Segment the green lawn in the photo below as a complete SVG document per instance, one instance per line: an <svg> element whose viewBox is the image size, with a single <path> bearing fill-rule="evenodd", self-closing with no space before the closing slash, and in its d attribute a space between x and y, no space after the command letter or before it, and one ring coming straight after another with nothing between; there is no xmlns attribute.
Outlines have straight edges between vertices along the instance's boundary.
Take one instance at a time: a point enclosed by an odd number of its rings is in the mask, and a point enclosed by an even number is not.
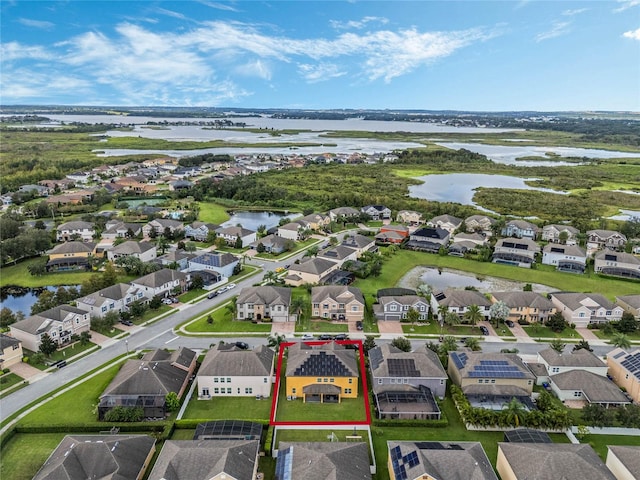
<svg viewBox="0 0 640 480"><path fill-rule="evenodd" d="M528 335L532 338L546 338L544 339L552 338L575 338L577 342L578 340L582 339L575 329L567 328L560 332L555 332L549 328L543 325L537 324L533 324L528 326L523 326L523 328Z"/></svg>
<svg viewBox="0 0 640 480"><path fill-rule="evenodd" d="M195 429L180 429L176 428L172 434L171 436L171 440L193 440L194 435L195 433Z"/></svg>
<svg viewBox="0 0 640 480"><path fill-rule="evenodd" d="M190 323L184 327L186 332L198 333L205 332L217 333L226 332L269 333L271 330L271 323L255 324L250 321L241 321L233 320L231 314L226 307L231 302L226 302L207 313L198 317L196 321L189 320ZM213 319L213 323L209 324L206 319L209 314Z"/></svg>
<svg viewBox="0 0 640 480"><path fill-rule="evenodd" d="M132 321L134 324L139 325L148 321L164 313L175 310L171 306L162 304L160 307L154 310L148 309L144 312L142 316L137 318L133 318Z"/></svg>
<svg viewBox="0 0 640 480"><path fill-rule="evenodd" d="M322 241L314 238L309 238L302 242L296 242L295 248L291 251L281 253L277 255L263 252L256 255L255 258L259 258L269 260L277 260L282 258L286 258L306 249L313 245L317 244L322 243Z"/></svg>
<svg viewBox="0 0 640 480"><path fill-rule="evenodd" d="M441 332L439 322L429 322L431 323L419 324L402 323L402 327L403 333L410 334L421 334L440 335ZM442 334L446 336L448 335L481 336L482 334L478 326L462 325L449 326L445 325L442 330Z"/></svg>
<svg viewBox="0 0 640 480"><path fill-rule="evenodd" d="M120 363L98 375L76 386L36 409L19 421L19 425L46 425L50 426L59 425L79 425L97 421L97 415L94 411L99 397L120 368Z"/></svg>
<svg viewBox="0 0 640 480"><path fill-rule="evenodd" d="M77 285L82 283L93 275L98 275L98 273L87 272L83 271L78 272L58 273L52 273L39 276L32 276L27 269L29 265L39 262L42 257L39 258L29 259L12 266L2 267L0 271L0 286L14 285L26 287L39 287L63 285Z"/></svg>
<svg viewBox="0 0 640 480"><path fill-rule="evenodd" d="M108 330L98 331L96 329L96 332L106 336L112 338L124 332L120 329L115 326Z"/></svg>
<svg viewBox="0 0 640 480"><path fill-rule="evenodd" d="M603 461L606 461L607 451L607 445L640 446L640 437L638 436L600 435L591 434L586 436L579 442L590 444L596 451Z"/></svg>
<svg viewBox="0 0 640 480"><path fill-rule="evenodd" d="M209 202L198 202L199 210L198 219L203 222L206 222L215 224L219 224L223 223L229 219L230 217L227 212L225 207L215 203Z"/></svg>
<svg viewBox="0 0 640 480"><path fill-rule="evenodd" d="M348 326L345 322L337 323L333 323L329 321L322 320L316 319L312 319L300 325L296 325L296 332L308 332L315 333L320 332L325 333L344 333L348 332Z"/></svg>
<svg viewBox="0 0 640 480"><path fill-rule="evenodd" d="M199 297L207 293L207 291L203 289L192 289L194 290L190 290L183 294L178 297L179 301L182 303L187 303L194 299Z"/></svg>
<svg viewBox="0 0 640 480"><path fill-rule="evenodd" d="M52 355L47 358L47 361L54 361L65 360L69 359L74 356L80 354L97 346L97 345L91 342L87 342L84 346L80 342L76 342L64 348L56 350Z"/></svg>
<svg viewBox="0 0 640 480"><path fill-rule="evenodd" d="M614 333L607 335L603 330L599 329L592 329L591 332L593 332L598 338L602 339L607 340L611 339L616 332L614 330ZM631 341L640 341L640 330L636 330L635 332L631 333L624 333Z"/></svg>
<svg viewBox="0 0 640 480"><path fill-rule="evenodd" d="M56 447L66 434L64 433L41 433L37 434L15 434L14 436L2 450L1 454L2 460L0 463L0 478L4 479L19 480L31 480Z"/></svg>
<svg viewBox="0 0 640 480"><path fill-rule="evenodd" d="M7 373L0 376L0 393L9 388L25 380L14 373Z"/></svg>
<svg viewBox="0 0 640 480"><path fill-rule="evenodd" d="M271 405L271 398L266 399L256 400L255 396L249 397L215 397L211 400L198 400L195 393L188 405L183 418L186 419L200 419L215 420L232 419L245 420L268 419L270 415Z"/></svg>

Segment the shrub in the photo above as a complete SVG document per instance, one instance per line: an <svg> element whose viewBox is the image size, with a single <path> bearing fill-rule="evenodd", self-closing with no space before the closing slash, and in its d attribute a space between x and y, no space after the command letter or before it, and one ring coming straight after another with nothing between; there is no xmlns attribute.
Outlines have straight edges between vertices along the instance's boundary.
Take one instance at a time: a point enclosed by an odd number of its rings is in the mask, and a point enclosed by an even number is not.
<svg viewBox="0 0 640 480"><path fill-rule="evenodd" d="M141 407L129 407L117 406L105 413L104 417L104 421L111 422L138 422L142 420L144 416L144 409Z"/></svg>

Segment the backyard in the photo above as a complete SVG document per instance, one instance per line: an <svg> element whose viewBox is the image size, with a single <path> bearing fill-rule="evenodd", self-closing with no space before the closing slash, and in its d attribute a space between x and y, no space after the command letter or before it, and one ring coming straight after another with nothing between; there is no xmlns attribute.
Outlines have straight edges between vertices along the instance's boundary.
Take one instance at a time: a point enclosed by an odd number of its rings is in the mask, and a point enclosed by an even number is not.
<svg viewBox="0 0 640 480"><path fill-rule="evenodd" d="M218 420L226 419L247 420L264 420L269 418L272 401L271 397L258 400L254 396L248 397L214 397L210 400L198 400L195 392L190 401L182 418L187 419L195 419Z"/></svg>

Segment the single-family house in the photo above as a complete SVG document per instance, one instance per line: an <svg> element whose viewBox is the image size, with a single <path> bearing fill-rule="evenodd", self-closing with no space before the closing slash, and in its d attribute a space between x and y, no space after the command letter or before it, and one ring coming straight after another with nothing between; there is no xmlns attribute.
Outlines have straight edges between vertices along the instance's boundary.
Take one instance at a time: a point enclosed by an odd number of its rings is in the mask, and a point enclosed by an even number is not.
<svg viewBox="0 0 640 480"><path fill-rule="evenodd" d="M444 214L432 218L427 222L427 226L440 228L447 231L452 236L456 230L459 229L463 222L463 220L452 215Z"/></svg>
<svg viewBox="0 0 640 480"><path fill-rule="evenodd" d="M142 232L145 237L149 237L153 235L151 232L155 232L155 235L165 235L165 232L169 232L173 235L179 234L184 230L184 226L183 222L177 220L162 218L159 218L152 220L142 227Z"/></svg>
<svg viewBox="0 0 640 480"><path fill-rule="evenodd" d="M616 297L616 303L622 307L624 311L632 314L636 319L640 319L640 294L633 295L625 295Z"/></svg>
<svg viewBox="0 0 640 480"><path fill-rule="evenodd" d="M225 240L228 245L235 246L240 237L242 249L249 246L249 245L257 240L257 235L256 231L251 230L236 226L231 226L229 227L222 227L216 230L217 235Z"/></svg>
<svg viewBox="0 0 640 480"><path fill-rule="evenodd" d="M612 474L592 447L588 444L503 442L499 442L496 469L502 480L552 479L573 480L595 479L602 480L617 480Z"/></svg>
<svg viewBox="0 0 640 480"><path fill-rule="evenodd" d="M402 210L398 212L396 219L399 223L403 223L412 226L419 225L424 223L423 216L421 213L414 211L406 210Z"/></svg>
<svg viewBox="0 0 640 480"><path fill-rule="evenodd" d="M350 261L355 261L359 257L357 249L341 244L337 246L324 251L318 255L318 258L322 258L337 262L339 266L342 266L345 262Z"/></svg>
<svg viewBox="0 0 640 480"><path fill-rule="evenodd" d="M291 302L291 289L285 287L263 286L243 288L237 298L236 303L236 316L238 320L254 320L261 321L265 319L270 319L274 322L287 322L291 320L289 313L289 309Z"/></svg>
<svg viewBox="0 0 640 480"><path fill-rule="evenodd" d="M156 439L148 435L138 435L118 434L104 435L94 434L92 435L66 435L61 441L34 477L33 480L84 480L88 479L117 480L125 479L136 480L142 480L154 456Z"/></svg>
<svg viewBox="0 0 640 480"><path fill-rule="evenodd" d="M314 231L318 231L322 230L330 224L331 218L327 215L320 213L313 213L303 217L300 219L308 224L310 229Z"/></svg>
<svg viewBox="0 0 640 480"><path fill-rule="evenodd" d="M258 239L254 242L249 245L250 248L258 250L260 249L259 245L262 245L264 252L273 254L277 255L285 251L289 248L290 241L283 237L272 234L270 234Z"/></svg>
<svg viewBox="0 0 640 480"><path fill-rule="evenodd" d="M47 271L64 271L90 268L89 258L94 250L95 244L89 242L73 241L69 241L56 246L47 252L48 256L48 261L46 265Z"/></svg>
<svg viewBox="0 0 640 480"><path fill-rule="evenodd" d="M260 439L246 440L241 437L236 439L220 440L166 440L147 480L244 480L242 479L253 480L258 478L258 457L260 445Z"/></svg>
<svg viewBox="0 0 640 480"><path fill-rule="evenodd" d="M470 290L452 289L450 288L443 291L436 291L432 293L430 301L432 311L436 316L436 312L440 316L440 320L443 320L443 310L455 313L462 319L463 319L470 306L474 305L478 307L485 320L489 320L489 309L492 304L491 301L478 291Z"/></svg>
<svg viewBox="0 0 640 480"><path fill-rule="evenodd" d="M636 403L640 403L640 348L635 348L628 351L621 348L617 348L607 354L607 359L608 371L614 382L620 387L625 389L627 393Z"/></svg>
<svg viewBox="0 0 640 480"><path fill-rule="evenodd" d="M388 454L387 465L390 480L499 480L480 442L465 442L403 441L387 441Z"/></svg>
<svg viewBox="0 0 640 480"><path fill-rule="evenodd" d="M556 310L552 302L537 292L527 291L510 291L506 292L495 292L491 293L491 300L494 304L500 301L506 304L510 309L508 318L515 322L525 321L528 323L545 322L554 314Z"/></svg>
<svg viewBox="0 0 640 480"><path fill-rule="evenodd" d="M294 242L303 240L305 238L310 234L311 230L309 224L303 220L296 220L280 226L279 226L277 230L277 235L284 238L294 241Z"/></svg>
<svg viewBox="0 0 640 480"><path fill-rule="evenodd" d="M366 252L370 252L374 253L379 250L375 244L375 239L376 238L359 234L350 234L344 236L340 245L356 249L358 258Z"/></svg>
<svg viewBox="0 0 640 480"><path fill-rule="evenodd" d="M549 376L549 384L552 392L562 401L579 402L585 404L595 404L603 406L606 408L613 407L617 407L630 404L631 400L621 391L619 387L605 376L599 375L590 371L582 370L570 370L562 373L554 374Z"/></svg>
<svg viewBox="0 0 640 480"><path fill-rule="evenodd" d="M601 274L633 279L640 280L640 258L632 254L607 250L596 252L594 259L594 271Z"/></svg>
<svg viewBox="0 0 640 480"><path fill-rule="evenodd" d="M0 371L22 362L23 354L22 344L21 341L8 335L0 333Z"/></svg>
<svg viewBox="0 0 640 480"><path fill-rule="evenodd" d="M419 313L419 320L425 321L428 317L429 307L429 303L425 298L415 295L386 295L382 296L378 295L377 302L373 306L373 311L374 315L378 321L399 321L407 318L407 313L412 309Z"/></svg>
<svg viewBox="0 0 640 480"><path fill-rule="evenodd" d="M169 190L172 191L190 190L195 185L193 182L186 180L182 179L181 179L169 182Z"/></svg>
<svg viewBox="0 0 640 480"><path fill-rule="evenodd" d="M570 324L573 323L579 328L586 328L589 324L604 323L620 320L624 311L622 307L614 304L600 294L589 293L555 292L550 294L550 298L557 311L561 312L566 321Z"/></svg>
<svg viewBox="0 0 640 480"><path fill-rule="evenodd" d="M606 465L613 474L617 480L637 480L640 476L640 446L635 446L609 445L606 460Z"/></svg>
<svg viewBox="0 0 640 480"><path fill-rule="evenodd" d="M341 320L351 322L361 321L364 319L365 305L364 297L358 288L347 286L330 285L326 286L312 287L311 294L312 309L311 316L316 317L325 318L333 320Z"/></svg>
<svg viewBox="0 0 640 480"><path fill-rule="evenodd" d="M488 242L487 237L480 233L467 233L463 232L457 234L453 237L452 242L448 247L448 251L449 255L462 256L468 252L476 250L480 247L486 246Z"/></svg>
<svg viewBox="0 0 640 480"><path fill-rule="evenodd" d="M352 221L360 216L360 211L354 208L350 207L339 207L333 209L328 212L328 217L329 215L331 221L335 222Z"/></svg>
<svg viewBox="0 0 640 480"><path fill-rule="evenodd" d="M239 263L239 258L232 254L224 252L207 252L196 256L188 260L188 270L192 272L204 270L207 271L211 271L219 273L222 277L229 278L233 275L235 270Z"/></svg>
<svg viewBox="0 0 640 480"><path fill-rule="evenodd" d="M143 293L145 298L151 299L155 296L167 296L176 291L185 292L189 282L189 276L182 272L165 268L141 277L130 282L135 287L139 288Z"/></svg>
<svg viewBox="0 0 640 480"><path fill-rule="evenodd" d="M98 407L99 420L104 420L105 413L117 406L128 407L143 407L145 418L164 418L167 413L166 404L166 395L173 391L180 399L186 391L190 378L196 368L197 353L181 346L179 349L172 352L165 350L156 350L148 352L140 359L131 359L127 360L100 396Z"/></svg>
<svg viewBox="0 0 640 480"><path fill-rule="evenodd" d="M433 253L438 253L441 247L446 247L449 242L450 235L449 232L438 227L434 228L430 227L423 227L410 234L409 240L405 245L406 248L414 250L426 251Z"/></svg>
<svg viewBox="0 0 640 480"><path fill-rule="evenodd" d="M360 480L372 480L369 451L365 442L283 442L279 444L276 463L276 480L297 479L319 480L321 479Z"/></svg>
<svg viewBox="0 0 640 480"><path fill-rule="evenodd" d="M138 223L129 223L111 220L106 223L105 228L101 235L102 239L130 238L137 236L142 233L142 224Z"/></svg>
<svg viewBox="0 0 640 480"><path fill-rule="evenodd" d="M163 255L159 256L155 259L155 263L156 263L162 266L169 267L177 264L177 270L187 270L189 261L198 255L195 253L189 253L184 250L180 249L176 249L167 252Z"/></svg>
<svg viewBox="0 0 640 480"><path fill-rule="evenodd" d="M270 398L274 372L274 351L264 345L248 350L243 350L232 344L215 344L207 353L197 374L198 398L207 400L222 396L242 396L249 397L256 396Z"/></svg>
<svg viewBox="0 0 640 480"><path fill-rule="evenodd" d="M45 197L50 193L50 189L46 186L33 184L29 184L27 185L23 185L18 188L18 193L31 193L38 197Z"/></svg>
<svg viewBox="0 0 640 480"><path fill-rule="evenodd" d="M565 245L550 243L543 247L542 265L543 264L556 266L557 271L582 274L586 271L587 256L586 251L577 245Z"/></svg>
<svg viewBox="0 0 640 480"><path fill-rule="evenodd" d="M568 225L554 224L544 225L542 229L541 240L551 243L570 245L576 245L578 236L581 232L576 228Z"/></svg>
<svg viewBox="0 0 640 480"><path fill-rule="evenodd" d="M565 353L560 353L551 348L546 348L537 353L537 363L543 365L549 376L576 370L588 371L606 378L608 365L602 360L598 356L586 349L581 349ZM538 378L537 384L541 384L547 380L543 378Z"/></svg>
<svg viewBox="0 0 640 480"><path fill-rule="evenodd" d="M157 257L157 252L156 245L150 242L129 240L115 246L107 251L107 258L111 261L115 261L120 258L127 257L134 257L140 259L143 263L147 263L153 260Z"/></svg>
<svg viewBox="0 0 640 480"><path fill-rule="evenodd" d="M539 231L539 227L532 223L524 220L515 219L507 222L501 232L501 235L505 237L526 238L534 240L537 238Z"/></svg>
<svg viewBox="0 0 640 480"><path fill-rule="evenodd" d="M94 224L90 222L80 221L70 221L59 225L56 229L57 234L56 238L58 242L65 242L75 240L80 240L84 242L91 242L96 232L95 229Z"/></svg>
<svg viewBox="0 0 640 480"><path fill-rule="evenodd" d="M620 232L608 230L590 230L586 232L587 238L587 251L591 256L595 251L604 249L613 250L623 250L627 242L626 236Z"/></svg>
<svg viewBox="0 0 640 480"><path fill-rule="evenodd" d="M376 242L388 244L399 244L409 237L409 230L407 226L401 225L385 225L380 228L378 233L375 237Z"/></svg>
<svg viewBox="0 0 640 480"><path fill-rule="evenodd" d="M71 342L72 336L79 335L84 331L89 331L90 327L90 317L88 312L69 305L64 304L28 317L10 325L10 335L21 342L26 349L34 352L38 352L41 341L41 337L47 333L51 339L60 346Z"/></svg>
<svg viewBox="0 0 640 480"><path fill-rule="evenodd" d="M358 398L359 378L357 361L354 351L334 342L329 342L318 345L312 345L302 342L298 342L288 347L287 365L285 375L286 393L287 397L296 398L301 397L305 403L340 403L343 398Z"/></svg>
<svg viewBox="0 0 640 480"><path fill-rule="evenodd" d="M0 195L0 199L3 209L7 208L13 204L13 194L11 192Z"/></svg>
<svg viewBox="0 0 640 480"><path fill-rule="evenodd" d="M196 221L188 225L186 225L184 230L185 234L185 238L189 238L196 241L204 242L208 240L211 234L216 232L220 227L220 225L216 225L211 223Z"/></svg>
<svg viewBox="0 0 640 480"><path fill-rule="evenodd" d="M66 178L70 180L75 184L79 183L84 184L89 183L93 177L92 172L84 171L78 171L73 173L66 175Z"/></svg>
<svg viewBox="0 0 640 480"><path fill-rule="evenodd" d="M529 238L526 237L522 238L508 238L500 239L496 242L492 258L492 262L501 264L512 265L526 268L530 268L536 259L536 254L540 253L540 246L534 241Z"/></svg>
<svg viewBox="0 0 640 480"><path fill-rule="evenodd" d="M403 419L435 419L440 418L440 411L435 398L444 398L446 390L447 375L436 353L423 346L411 352L404 352L389 344L384 344L369 350L369 359L376 410L378 418Z"/></svg>
<svg viewBox="0 0 640 480"><path fill-rule="evenodd" d="M339 269L340 265L335 261L324 258L315 257L298 264L292 264L288 270L288 274L285 278L285 283L294 286L299 286L305 284L320 284L326 278L335 271Z"/></svg>
<svg viewBox="0 0 640 480"><path fill-rule="evenodd" d="M487 237L493 236L493 227L496 223L496 220L492 218L485 215L471 215L464 220L465 228L467 232L472 233L470 232L480 233Z"/></svg>
<svg viewBox="0 0 640 480"><path fill-rule="evenodd" d="M381 205L368 205L361 208L361 212L367 215L374 221L387 220L391 219L391 210L385 206Z"/></svg>
<svg viewBox="0 0 640 480"><path fill-rule="evenodd" d="M524 406L533 407L530 397L535 380L535 376L516 354L469 352L461 352L453 351L449 352L448 373L452 383L460 387L470 402L472 406L496 410L503 410L503 404L516 397Z"/></svg>
<svg viewBox="0 0 640 480"><path fill-rule="evenodd" d="M133 285L125 283L118 283L95 292L76 300L76 307L90 314L91 318L102 317L110 311L123 312L128 310L129 305L135 301L144 301L145 297L141 289Z"/></svg>

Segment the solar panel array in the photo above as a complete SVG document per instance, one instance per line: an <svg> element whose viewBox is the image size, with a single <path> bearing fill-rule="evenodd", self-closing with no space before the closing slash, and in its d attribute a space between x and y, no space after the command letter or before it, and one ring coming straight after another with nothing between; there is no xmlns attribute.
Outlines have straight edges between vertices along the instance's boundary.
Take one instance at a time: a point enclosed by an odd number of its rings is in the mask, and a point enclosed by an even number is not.
<svg viewBox="0 0 640 480"><path fill-rule="evenodd" d="M276 465L275 478L278 480L292 480L292 454L293 446L283 450L279 450L278 453Z"/></svg>
<svg viewBox="0 0 640 480"><path fill-rule="evenodd" d="M313 354L307 359L295 370L294 375L297 376L319 376L348 377L353 375L346 366L339 360L337 356L331 354L327 355L327 352L321 351L317 354Z"/></svg>
<svg viewBox="0 0 640 480"><path fill-rule="evenodd" d="M612 358L617 359L625 355L627 353L623 351L621 351Z"/></svg>
<svg viewBox="0 0 640 480"><path fill-rule="evenodd" d="M416 369L414 359L406 358L402 359L396 358L391 358L387 360L389 371L389 375L393 377L420 377L420 371Z"/></svg>
<svg viewBox="0 0 640 480"><path fill-rule="evenodd" d="M621 362L621 365L624 367L637 378L640 379L640 352L633 355L629 355L626 359Z"/></svg>
<svg viewBox="0 0 640 480"><path fill-rule="evenodd" d="M455 450L460 451L464 448L458 444L444 444L440 442L415 442L416 447L422 450Z"/></svg>
<svg viewBox="0 0 640 480"><path fill-rule="evenodd" d="M552 443L552 441L547 433L540 431L531 429L523 428L516 428L518 429L504 432L504 442L529 443Z"/></svg>
<svg viewBox="0 0 640 480"><path fill-rule="evenodd" d="M419 458L415 450L403 456L400 447L397 446L392 449L390 453L395 480L408 480L407 468L412 468L420 464Z"/></svg>
<svg viewBox="0 0 640 480"><path fill-rule="evenodd" d="M460 369L464 368L468 358L466 354L464 353L451 352L451 357L454 362L454 363L458 369Z"/></svg>
<svg viewBox="0 0 640 480"><path fill-rule="evenodd" d="M476 378L483 378L487 377L500 378L525 378L526 374L519 369L516 365L512 365L508 362L503 360L481 360L479 364L474 366L472 371L469 372L469 377Z"/></svg>

